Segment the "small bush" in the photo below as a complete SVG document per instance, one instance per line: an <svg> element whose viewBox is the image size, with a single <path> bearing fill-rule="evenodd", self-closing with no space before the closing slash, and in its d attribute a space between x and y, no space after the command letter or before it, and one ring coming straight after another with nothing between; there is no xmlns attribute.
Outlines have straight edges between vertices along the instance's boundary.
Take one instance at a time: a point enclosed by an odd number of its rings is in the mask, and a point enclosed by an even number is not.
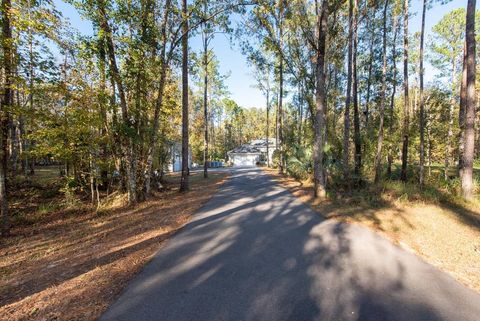
<svg viewBox="0 0 480 321"><path fill-rule="evenodd" d="M67 207L73 207L77 206L82 202L78 199L77 194L79 187L78 182L72 177L67 177L66 183L65 183L64 187L59 190L64 194L63 206Z"/></svg>

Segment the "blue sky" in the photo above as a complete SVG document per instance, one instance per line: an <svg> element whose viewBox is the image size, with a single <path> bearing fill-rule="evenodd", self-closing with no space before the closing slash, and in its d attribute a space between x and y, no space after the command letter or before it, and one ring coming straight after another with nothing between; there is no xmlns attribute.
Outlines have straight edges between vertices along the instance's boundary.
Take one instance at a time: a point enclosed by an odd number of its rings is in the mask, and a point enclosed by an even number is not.
<svg viewBox="0 0 480 321"><path fill-rule="evenodd" d="M230 73L230 77L226 80L232 98L240 105L244 107L263 107L265 100L260 91L254 87L255 81L252 76L252 71L248 65L245 58L238 47L230 44L229 39L225 36L219 35L210 43L220 62L220 73L225 74ZM82 19L74 8L70 5L65 3L61 0L54 0L58 10L62 12L63 16L69 19L72 27L76 29L81 33L87 35L92 34L92 27L90 22ZM430 33L431 29L447 12L460 7L466 8L467 0L453 0L445 5L435 4L428 12L426 23L427 38ZM421 0L412 0L411 5L411 12L416 13L411 19L409 24L410 32L412 33L420 30L421 22ZM435 70L427 64L426 67L426 82L430 81L435 78ZM197 51L201 49L199 39L190 39L191 50Z"/></svg>

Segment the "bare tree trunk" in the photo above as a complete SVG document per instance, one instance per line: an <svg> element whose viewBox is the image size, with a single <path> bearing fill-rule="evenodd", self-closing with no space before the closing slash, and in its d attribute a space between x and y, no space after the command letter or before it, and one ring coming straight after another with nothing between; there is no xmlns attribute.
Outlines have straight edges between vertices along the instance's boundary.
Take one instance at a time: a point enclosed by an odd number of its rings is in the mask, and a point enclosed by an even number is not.
<svg viewBox="0 0 480 321"><path fill-rule="evenodd" d="M459 130L460 128L459 146L458 169L460 180L462 179L463 167L463 154L464 150L465 128L465 122L466 114L465 116L466 104L466 98L467 76L467 64L466 45L466 41L464 44L463 58L462 75L460 90L460 97L459 120Z"/></svg>
<svg viewBox="0 0 480 321"><path fill-rule="evenodd" d="M403 107L404 114L402 134L403 134L402 157L401 180L405 182L407 181L408 150L409 140L409 97L408 74L408 22L409 16L408 12L409 0L404 0L404 67L404 109Z"/></svg>
<svg viewBox="0 0 480 321"><path fill-rule="evenodd" d="M33 111L34 106L34 85L35 73L34 62L33 39L33 34L32 27L28 25L28 32L29 54L29 97L28 95L30 113L34 112ZM24 141L25 143L25 150L26 154L25 161L25 168L24 175L32 175L34 172L34 157L29 158L28 151L32 149L33 141L25 137ZM31 4L29 0L29 9L28 14L30 20L31 18ZM29 130L25 131L26 136L28 135L28 131Z"/></svg>
<svg viewBox="0 0 480 321"><path fill-rule="evenodd" d="M370 109L370 105L371 85L372 77L373 63L374 49L373 51L374 46L375 34L375 26L373 26L372 29L371 34L371 38L369 48L369 58L368 67L367 86L367 90L365 106L365 127L368 132L368 128ZM368 20L369 22L374 21L375 17L374 15L372 18ZM373 16L375 12L376 11L374 11Z"/></svg>
<svg viewBox="0 0 480 321"><path fill-rule="evenodd" d="M380 119L378 135L377 147L377 151L375 159L375 176L374 180L376 184L380 181L382 169L382 163L381 165L383 142L384 120L384 116L386 96L386 88L387 66L387 18L388 0L385 1L383 16L383 47L382 53L383 57L382 80L381 96L380 109Z"/></svg>
<svg viewBox="0 0 480 321"><path fill-rule="evenodd" d="M98 37L99 64L98 62L99 68L100 80L98 96L99 106L102 124L102 127L100 131L100 136L103 137L108 134L108 127L109 127L107 115L107 107L108 101L106 91L106 83L107 79L106 68L106 59L105 44L103 35ZM106 141L102 141L100 145L101 149L101 157L104 163L108 163L109 156L110 158L108 144ZM101 180L103 184L104 188L108 189L110 183L108 177L108 169L104 168L101 171ZM96 186L98 190L98 181Z"/></svg>
<svg viewBox="0 0 480 321"><path fill-rule="evenodd" d="M299 82L298 87L299 101L299 105L298 114L299 112L298 126L297 143L300 147L302 144L302 138L304 135L302 134L303 124L303 117L304 111L303 107L304 105L302 83Z"/></svg>
<svg viewBox="0 0 480 321"><path fill-rule="evenodd" d="M421 29L420 39L419 68L419 78L420 86L419 90L420 106L420 115L419 119L420 123L420 154L419 183L421 186L424 185L424 174L425 152L425 110L424 103L425 105L424 96L424 69L423 65L424 55L424 43L425 23L425 19L427 7L427 0L423 0L422 16Z"/></svg>
<svg viewBox="0 0 480 321"><path fill-rule="evenodd" d="M90 171L90 175L89 179L90 183L91 204L94 205L95 203L95 182L94 167L95 167L93 159L94 157L94 156L91 150L90 152L89 163Z"/></svg>
<svg viewBox="0 0 480 321"><path fill-rule="evenodd" d="M279 172L284 174L285 168L284 169L285 163L284 146L283 129L283 58L280 58L280 70L279 91L278 114L278 128L279 148L280 152L279 154L280 158L279 163Z"/></svg>
<svg viewBox="0 0 480 321"><path fill-rule="evenodd" d="M279 90L278 113L278 135L280 148L279 173L284 173L285 169L285 156L284 154L285 150L284 146L283 127L283 81L284 83L283 74L283 57L280 51L279 56ZM279 49L281 52L283 45L283 0L279 0Z"/></svg>
<svg viewBox="0 0 480 321"><path fill-rule="evenodd" d="M355 10L353 28L354 33L352 63L352 81L354 114L354 134L355 156L355 161L354 172L357 182L360 183L361 181L362 156L361 147L360 120L359 114L358 97L358 90L357 67L358 36L358 0L355 0Z"/></svg>
<svg viewBox="0 0 480 321"><path fill-rule="evenodd" d="M345 104L344 121L343 153L343 170L344 178L345 182L349 183L349 156L350 134L350 104L351 98L352 76L352 67L353 27L353 0L349 0L349 19L348 44L347 83L347 88Z"/></svg>
<svg viewBox="0 0 480 321"><path fill-rule="evenodd" d="M10 129L10 138L11 136L10 142L11 148L10 146L11 152L10 158L11 168L11 175L14 179L17 174L18 152L18 142L17 129L16 120L12 117L9 122L10 126L9 131ZM13 92L12 94L12 103L13 105L14 97Z"/></svg>
<svg viewBox="0 0 480 321"><path fill-rule="evenodd" d="M445 151L445 156L444 175L445 181L449 179L448 171L450 164L450 159L452 151L451 140L453 133L453 114L455 102L455 99L452 94L452 97L449 108L448 121L448 127L446 140ZM451 79L452 93L455 93L456 68L456 64L454 58L452 61L452 72Z"/></svg>
<svg viewBox="0 0 480 321"><path fill-rule="evenodd" d="M185 193L189 188L189 178L188 180L189 168L188 164L189 156L189 149L188 151L189 143L189 125L188 84L188 23L187 0L182 0L182 12L183 16L182 21L183 26L182 27L183 31L182 40L182 170L180 186L180 191Z"/></svg>
<svg viewBox="0 0 480 321"><path fill-rule="evenodd" d="M266 148L267 154L267 167L270 167L270 159L269 142L270 142L269 138L270 114L269 116L270 106L270 100L269 102L270 96L269 98L270 92L270 88L269 83L267 83L266 100L266 136L267 144ZM270 76L269 74L268 77Z"/></svg>
<svg viewBox="0 0 480 321"><path fill-rule="evenodd" d="M23 175L27 175L28 161L28 156L26 153L27 146L25 126L25 117L22 115L20 115L19 120L19 132L20 146L21 168Z"/></svg>
<svg viewBox="0 0 480 321"><path fill-rule="evenodd" d="M208 36L204 34L204 62L203 60L204 68L204 91L203 95L204 115L204 156L203 154L204 162L204 178L208 178Z"/></svg>
<svg viewBox="0 0 480 321"><path fill-rule="evenodd" d="M326 47L326 40L328 29L328 1L323 1L323 3L320 12L318 6L318 0L316 0L317 24L318 41L317 46L316 83L316 104L314 128L314 144L313 148L314 168L314 189L315 197L326 197L326 181L324 173L323 154L325 140L324 139L325 126L326 98L326 80L325 69Z"/></svg>
<svg viewBox="0 0 480 321"><path fill-rule="evenodd" d="M475 10L476 0L468 0L466 19L466 51L467 75L466 90L465 119L465 127L464 148L462 164L463 165L461 185L462 189L462 194L464 198L469 199L473 197L474 188L473 183L473 166L475 135L475 106L476 96L475 87L476 57L475 53L476 49L475 30Z"/></svg>
<svg viewBox="0 0 480 321"><path fill-rule="evenodd" d="M394 35L392 49L392 56L393 64L392 71L393 69L392 89L392 93L390 99L390 114L389 131L389 135L392 136L393 134L394 112L394 104L397 86L397 80L396 82L397 77L396 58L396 45L398 32L399 30L397 17L394 17L393 25ZM391 178L392 174L393 152L393 143L389 149L387 159L387 177Z"/></svg>
<svg viewBox="0 0 480 321"><path fill-rule="evenodd" d="M22 162L21 158L22 154L22 146L21 127L22 115L18 115L17 123L15 133L15 143L16 157L14 158L15 164L15 168L11 170L14 170L18 175L18 161ZM16 96L17 106L19 107L21 106L20 91L16 89ZM17 70L16 75L17 76L18 75L18 71Z"/></svg>
<svg viewBox="0 0 480 321"><path fill-rule="evenodd" d="M425 124L427 137L428 151L428 165L427 163L428 169L428 174L429 178L431 175L431 171L432 151L432 145L430 129L430 124L428 114L428 109L426 109L426 114L427 114L425 118L426 120Z"/></svg>
<svg viewBox="0 0 480 321"><path fill-rule="evenodd" d="M9 114L8 110L12 104L12 87L13 83L12 66L12 31L10 22L11 6L11 0L2 0L2 5L1 9L2 15L2 36L4 80L3 93L1 104L0 117L1 133L0 142L0 151L1 155L0 160L0 198L2 219L1 236L7 236L10 232L10 226L8 200L7 171L8 155L7 144L8 132Z"/></svg>
<svg viewBox="0 0 480 321"><path fill-rule="evenodd" d="M275 136L275 150L278 150L279 141L278 136L278 103L275 109L275 126L274 130Z"/></svg>

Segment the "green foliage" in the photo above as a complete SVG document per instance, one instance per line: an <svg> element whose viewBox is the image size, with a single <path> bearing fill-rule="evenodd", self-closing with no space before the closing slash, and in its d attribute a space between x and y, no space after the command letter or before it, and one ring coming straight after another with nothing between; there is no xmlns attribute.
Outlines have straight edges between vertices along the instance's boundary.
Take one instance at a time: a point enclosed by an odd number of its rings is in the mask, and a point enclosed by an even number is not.
<svg viewBox="0 0 480 321"><path fill-rule="evenodd" d="M78 202L79 195L94 194L96 188L123 191L128 184L135 187L134 195L143 196L146 178L153 169L165 169L170 162L173 146L181 140L181 97L179 68L181 35L178 28L182 20L180 3L160 1L68 1L95 27L92 36L78 36L57 10L55 1L22 1L14 1L15 93L15 102L11 109L10 150L19 153L10 163L20 168L36 162L62 165L67 179L62 191L69 206ZM317 106L317 12L312 1L260 1L247 8L237 1L198 1L189 2L189 19L192 37L201 38L206 46L189 56L189 71L194 81L190 93L190 140L193 162L203 163L204 129L208 123L210 160L225 160L227 152L254 139L277 136L281 126L287 173L299 179L309 179L313 173L314 116ZM427 59L442 73L426 86L424 94L427 113L426 136L427 164L441 164L427 178L430 185L455 194L459 185L456 172L451 170L451 179L445 180L441 167L447 157L450 167L457 162L459 133L458 118L459 89L465 28L465 9L456 9L446 15L434 26L427 47ZM379 113L382 70L381 30L384 23L380 3L366 2L361 4L358 34L357 71L362 157L361 177L367 184L372 178L380 121ZM330 190L349 185L342 178L344 172L342 164L348 34L348 7L346 2L333 1L330 10L326 54L326 126L321 129L325 136L323 163ZM393 164L391 179L398 179L397 162L401 155L403 104L401 61L402 51L401 29L395 30L392 26L401 27L402 2L394 1L387 9L387 83L383 162L390 156ZM244 14L234 38L241 47L254 71L257 86L265 96L265 106L240 106L231 99L225 83L229 75L222 73L212 40L219 33L233 33L231 17L235 12ZM417 178L419 150L419 33L410 35L410 77L409 176L412 183ZM207 95L208 107L207 120L203 114L204 75L208 77ZM280 118L280 61L283 75L283 110ZM280 151L273 153L273 165L278 166ZM453 124L449 141L449 123ZM160 75L164 75L163 88Z"/></svg>
<svg viewBox="0 0 480 321"><path fill-rule="evenodd" d="M60 190L64 195L63 206L67 207L68 208L72 208L79 205L81 202L78 196L78 192L80 191L80 186L78 181L73 177L67 177L66 180L65 184Z"/></svg>
<svg viewBox="0 0 480 321"><path fill-rule="evenodd" d="M312 153L310 148L306 148L298 145L294 145L292 149L290 149L291 153L287 152L286 154L287 160L287 173L293 177L297 179L303 180L307 179L312 171L313 167L312 160Z"/></svg>

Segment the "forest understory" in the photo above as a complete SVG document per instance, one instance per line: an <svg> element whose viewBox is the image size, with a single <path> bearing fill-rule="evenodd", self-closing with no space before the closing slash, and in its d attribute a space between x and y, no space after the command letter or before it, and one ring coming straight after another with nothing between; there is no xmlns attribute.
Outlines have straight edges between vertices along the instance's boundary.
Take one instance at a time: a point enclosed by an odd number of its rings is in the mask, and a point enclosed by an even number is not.
<svg viewBox="0 0 480 321"><path fill-rule="evenodd" d="M297 180L291 177L279 174L277 169L265 168L268 173L284 187L326 219L334 219L364 226L377 232L399 246L416 254L429 263L446 272L463 284L472 289L480 291L480 205L477 200L471 201L466 201L440 189L427 186L422 190L416 183L405 183L398 181L388 180L377 186L366 186L347 193L339 188L335 188L335 193L330 193L327 198L322 200L314 197L313 183L309 180Z"/></svg>
<svg viewBox="0 0 480 321"><path fill-rule="evenodd" d="M166 175L163 192L156 192L151 198L135 207L125 207L126 199L113 195L110 202L97 210L91 207L87 201L77 198L77 202L66 204L64 197L56 184L55 168L38 168L34 177L16 182L18 188L12 198L13 225L10 238L0 238L0 320L96 320L115 299L127 283L151 258L169 237L188 222L195 211L210 199L226 177L228 173L211 173L206 180L200 173L190 173L190 190L185 193L178 193L180 176L176 174Z"/></svg>

